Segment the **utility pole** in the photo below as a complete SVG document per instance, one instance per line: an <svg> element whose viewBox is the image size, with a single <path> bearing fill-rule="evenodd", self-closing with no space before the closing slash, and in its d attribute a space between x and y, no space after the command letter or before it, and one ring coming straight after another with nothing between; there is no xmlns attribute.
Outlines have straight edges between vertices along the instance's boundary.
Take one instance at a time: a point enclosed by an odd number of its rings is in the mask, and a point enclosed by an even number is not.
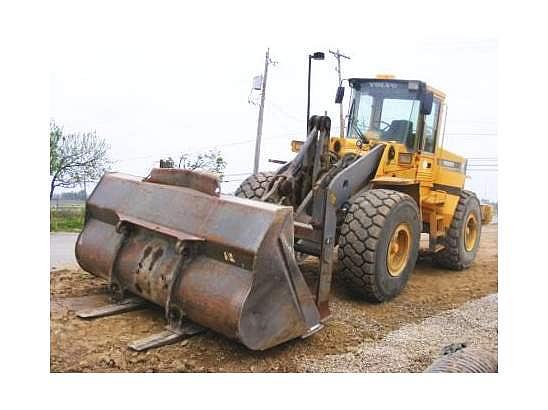
<svg viewBox="0 0 548 410"><path fill-rule="evenodd" d="M275 65L277 63L270 59L269 52L268 48L266 52L265 61L264 72L262 82L261 97L259 111L256 142L253 173L255 176L258 172L260 156L260 149L262 133L263 121L264 108L266 89L268 69L269 65L271 64Z"/></svg>
<svg viewBox="0 0 548 410"><path fill-rule="evenodd" d="M341 67L340 58L342 57L350 60L350 57L347 56L340 53L339 49L337 49L336 52L329 50L329 53L333 54L337 60L337 66L336 70L338 74L339 86L339 87L342 86L342 80ZM339 104L340 110L340 138L344 137L344 119L343 108L342 104L343 103Z"/></svg>

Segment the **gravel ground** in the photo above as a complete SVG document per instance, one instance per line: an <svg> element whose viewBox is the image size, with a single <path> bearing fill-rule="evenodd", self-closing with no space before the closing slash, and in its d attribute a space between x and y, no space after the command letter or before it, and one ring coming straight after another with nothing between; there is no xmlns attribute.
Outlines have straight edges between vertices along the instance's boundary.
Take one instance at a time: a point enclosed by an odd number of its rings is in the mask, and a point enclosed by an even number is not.
<svg viewBox="0 0 548 410"><path fill-rule="evenodd" d="M77 310L108 303L107 284L102 280L80 270L67 269L51 271L51 313L50 344L51 354L50 369L54 372L291 372L314 371L421 371L429 365L445 344L464 341L479 341L496 346L496 313L494 317L495 334L487 332L483 334L476 329L477 324L492 318L493 311L477 312L477 316L467 316L468 323L461 317L460 328L444 327L438 317L469 302L498 292L497 273L498 253L496 224L483 227L481 244L476 261L468 270L450 271L437 268L427 259L421 259L402 294L387 303L369 304L352 293L337 277L340 265L335 266L331 303L332 316L321 331L306 339L296 339L263 352L250 351L241 345L211 331L193 337L182 342L141 353L131 351L127 346L128 342L162 331L165 325L164 313L161 308L146 309L91 321L79 320L74 314ZM312 286L318 271L318 260L310 257L300 269ZM491 296L494 308L496 312L496 296ZM432 330L425 330L431 324Z"/></svg>
<svg viewBox="0 0 548 410"><path fill-rule="evenodd" d="M497 318L498 294L493 294L467 303L461 307L428 318L417 324L408 324L390 333L383 339L374 343L364 342L357 346L353 352L341 354L329 355L324 358L303 361L299 370L310 372L387 372L415 372L423 370L440 356L442 348L453 343L464 343L468 346L485 350L496 355L498 348L498 322Z"/></svg>

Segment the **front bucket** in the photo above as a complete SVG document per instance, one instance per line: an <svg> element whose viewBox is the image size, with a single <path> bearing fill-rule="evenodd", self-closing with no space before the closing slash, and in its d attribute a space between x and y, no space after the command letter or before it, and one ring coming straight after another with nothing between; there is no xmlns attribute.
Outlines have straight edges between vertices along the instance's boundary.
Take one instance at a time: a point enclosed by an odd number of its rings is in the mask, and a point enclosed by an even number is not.
<svg viewBox="0 0 548 410"><path fill-rule="evenodd" d="M103 177L87 201L86 210L86 223L76 243L76 258L83 269L108 280L119 289L126 290L164 307L168 317L186 317L199 324L237 340L252 350L263 350L300 336L308 334L320 326L320 316L311 293L296 262L293 250L293 208L216 194L192 185L170 185L174 178L158 179L154 182L119 173L109 173ZM186 171L183 176L194 181L193 174Z"/></svg>

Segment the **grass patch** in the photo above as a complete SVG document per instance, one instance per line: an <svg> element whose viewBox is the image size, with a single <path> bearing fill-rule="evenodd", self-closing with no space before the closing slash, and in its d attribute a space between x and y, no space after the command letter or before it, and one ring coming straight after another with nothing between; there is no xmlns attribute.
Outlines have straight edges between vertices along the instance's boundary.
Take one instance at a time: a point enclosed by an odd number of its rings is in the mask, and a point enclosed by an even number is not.
<svg viewBox="0 0 548 410"><path fill-rule="evenodd" d="M78 232L82 230L84 224L85 208L80 206L73 207L50 208L50 232L57 232L61 231L70 232Z"/></svg>

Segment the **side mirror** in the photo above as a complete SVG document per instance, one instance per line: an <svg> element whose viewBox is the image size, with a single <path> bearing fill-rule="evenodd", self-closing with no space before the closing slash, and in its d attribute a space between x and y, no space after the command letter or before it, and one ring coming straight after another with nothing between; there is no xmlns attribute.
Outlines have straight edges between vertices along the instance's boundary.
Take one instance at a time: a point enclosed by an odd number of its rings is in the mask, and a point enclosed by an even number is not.
<svg viewBox="0 0 548 410"><path fill-rule="evenodd" d="M433 100L433 93L429 92L427 92L422 95L421 100L421 106L420 113L425 115L429 115L430 114L432 110Z"/></svg>
<svg viewBox="0 0 548 410"><path fill-rule="evenodd" d="M343 100L345 90L344 87L340 86L337 89L335 101L336 104L341 104Z"/></svg>

